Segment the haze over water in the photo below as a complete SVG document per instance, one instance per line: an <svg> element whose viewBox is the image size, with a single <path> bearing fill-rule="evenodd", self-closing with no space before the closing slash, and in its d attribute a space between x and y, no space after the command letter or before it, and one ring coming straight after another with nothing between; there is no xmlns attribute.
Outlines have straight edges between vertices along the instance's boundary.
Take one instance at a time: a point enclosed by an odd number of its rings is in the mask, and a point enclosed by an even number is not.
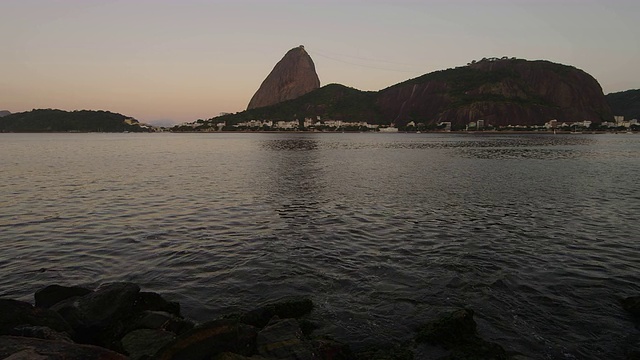
<svg viewBox="0 0 640 360"><path fill-rule="evenodd" d="M622 358L625 349L638 344L640 335L616 299L640 293L640 251L638 245L640 200L636 179L640 171L640 143L635 135L292 134L234 134L0 134L0 296L32 301L33 292L51 283L92 286L111 281L132 281L181 303L186 316L202 322L235 310L247 309L286 295L310 296L316 304L313 316L322 326L318 331L359 346L410 339L414 327L456 307L473 307L481 336L535 358L562 359Z"/></svg>

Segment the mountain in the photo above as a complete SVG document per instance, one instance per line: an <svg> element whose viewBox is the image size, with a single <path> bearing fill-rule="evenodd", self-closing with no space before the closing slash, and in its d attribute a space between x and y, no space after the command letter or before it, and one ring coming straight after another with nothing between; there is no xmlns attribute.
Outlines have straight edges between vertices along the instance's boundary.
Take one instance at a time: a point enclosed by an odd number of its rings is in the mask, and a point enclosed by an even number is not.
<svg viewBox="0 0 640 360"><path fill-rule="evenodd" d="M593 77L581 70L568 66L545 61L531 61L509 58L491 58L471 63L466 66L432 73L395 85L380 92L377 103L386 118L393 122L402 124L410 120L425 122L449 121L458 126L481 119L493 125L528 125L543 124L549 120L556 119L561 122L587 121L600 122L612 119L612 113L599 84Z"/></svg>
<svg viewBox="0 0 640 360"><path fill-rule="evenodd" d="M0 117L3 117L11 114L12 113L7 110L0 110Z"/></svg>
<svg viewBox="0 0 640 360"><path fill-rule="evenodd" d="M320 116L329 119L348 119L352 121L367 121L374 124L379 121L379 111L375 108L376 92L365 92L338 84L329 84L295 99L269 106L251 109L234 114L227 114L215 118L216 122L225 121L229 124L233 124L244 121L256 119L289 120Z"/></svg>
<svg viewBox="0 0 640 360"><path fill-rule="evenodd" d="M626 120L636 119L640 119L640 89L630 90L621 92L606 94L606 98L612 110L614 115L619 115L624 116Z"/></svg>
<svg viewBox="0 0 640 360"><path fill-rule="evenodd" d="M0 118L0 132L67 132L71 131L84 132L122 132L127 131L134 132L149 131L150 129L146 126L141 124L135 119L120 114L104 111L94 111L86 110L67 112L67 111L52 109L36 109L26 112L12 114Z"/></svg>
<svg viewBox="0 0 640 360"><path fill-rule="evenodd" d="M434 72L397 84L377 92L364 92L336 84L328 85L298 98L260 109L254 109L218 118L231 124L250 119L269 120L291 120L296 118L320 116L324 119L356 121L367 121L371 123L404 125L411 121L432 125L442 122L452 122L453 127L463 127L469 122L483 119L485 123L497 126L508 125L541 125L554 118L560 122L574 122L588 120L594 122L611 121L613 115L599 84L591 75L574 67L541 60L533 61L511 58L491 58L473 62L465 66Z"/></svg>
<svg viewBox="0 0 640 360"><path fill-rule="evenodd" d="M285 55L275 66L263 82L248 104L247 110L276 104L284 101L293 99L310 92L320 87L320 82L317 74L315 70L315 66L309 54L305 51L304 46L299 46L288 51Z"/></svg>

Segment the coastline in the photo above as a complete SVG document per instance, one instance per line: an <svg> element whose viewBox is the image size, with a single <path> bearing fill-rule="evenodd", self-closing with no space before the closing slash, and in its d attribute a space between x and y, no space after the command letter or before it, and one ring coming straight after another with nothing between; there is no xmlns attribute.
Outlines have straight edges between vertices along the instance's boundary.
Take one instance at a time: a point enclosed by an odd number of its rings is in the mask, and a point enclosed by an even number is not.
<svg viewBox="0 0 640 360"><path fill-rule="evenodd" d="M72 360L89 358L112 359L176 359L265 360L274 359L329 360L349 359L406 360L427 358L450 359L531 359L525 355L508 351L502 345L485 340L478 332L473 310L468 308L455 309L434 319L426 319L407 342L400 344L381 344L365 349L352 350L350 346L326 336L314 336L314 330L319 327L305 317L313 311L314 305L310 298L282 298L246 312L221 315L217 318L199 324L181 316L180 304L166 300L159 293L143 292L137 284L123 282L104 284L93 290L76 286L51 285L37 291L34 296L36 304L0 298L0 357L5 358L63 359ZM621 305L636 322L640 321L640 295L621 299ZM638 359L640 349L632 349L627 354L627 359Z"/></svg>

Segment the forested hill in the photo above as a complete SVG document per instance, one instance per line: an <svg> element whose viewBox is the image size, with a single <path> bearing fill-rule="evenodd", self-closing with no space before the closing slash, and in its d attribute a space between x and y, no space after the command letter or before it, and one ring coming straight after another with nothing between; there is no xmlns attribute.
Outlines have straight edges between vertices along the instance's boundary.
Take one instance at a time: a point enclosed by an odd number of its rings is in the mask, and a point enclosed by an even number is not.
<svg viewBox="0 0 640 360"><path fill-rule="evenodd" d="M447 121L460 128L472 121L482 120L493 125L541 125L553 119L563 122L591 121L597 123L613 120L613 115L599 84L592 76L574 67L540 60L534 61L511 58L491 58L472 62L465 66L434 72L400 83L376 92L365 92L337 84L328 85L295 99L268 106L215 118L210 121L232 124L248 120L293 120L307 117L351 121L365 121L376 124L394 123L402 127L410 121L431 125Z"/></svg>
<svg viewBox="0 0 640 360"><path fill-rule="evenodd" d="M617 115L624 116L626 120L636 119L640 119L640 89L637 89L620 92L607 94L606 98L614 114Z"/></svg>
<svg viewBox="0 0 640 360"><path fill-rule="evenodd" d="M79 111L66 111L54 109L35 109L31 111L12 114L0 118L0 132L123 132L127 131L132 132L141 132L150 131L150 128L140 123L134 119L121 114L104 111L81 110Z"/></svg>

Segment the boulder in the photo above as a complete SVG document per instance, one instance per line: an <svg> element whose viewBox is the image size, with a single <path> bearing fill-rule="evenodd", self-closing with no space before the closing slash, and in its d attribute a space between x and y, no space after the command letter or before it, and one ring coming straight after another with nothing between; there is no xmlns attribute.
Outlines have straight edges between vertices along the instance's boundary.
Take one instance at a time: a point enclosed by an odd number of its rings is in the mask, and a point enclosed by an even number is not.
<svg viewBox="0 0 640 360"><path fill-rule="evenodd" d="M630 313L630 314L636 318L640 319L640 296L632 296L623 299L620 301L623 308L625 310Z"/></svg>
<svg viewBox="0 0 640 360"><path fill-rule="evenodd" d="M508 359L506 351L498 344L486 341L478 336L476 332L476 324L473 318L474 312L470 309L460 309L422 326L416 338L416 342L425 342L434 345L440 346L451 351L446 359L485 359L504 360Z"/></svg>
<svg viewBox="0 0 640 360"><path fill-rule="evenodd" d="M89 345L83 345L65 342L23 337L9 336L0 336L0 358L7 360L58 360L62 359L67 360L84 360L88 359L103 360L127 360L126 356L100 347Z"/></svg>
<svg viewBox="0 0 640 360"><path fill-rule="evenodd" d="M166 300L160 295L156 293L150 292L140 292L137 296L134 303L134 307L133 311L137 313L149 310L150 311L160 311L169 313L179 317L181 316L180 311L180 304L176 302L171 302Z"/></svg>
<svg viewBox="0 0 640 360"><path fill-rule="evenodd" d="M27 337L43 339L48 340L53 340L66 342L73 343L73 341L68 333L55 331L45 326L19 325L11 330L9 335Z"/></svg>
<svg viewBox="0 0 640 360"><path fill-rule="evenodd" d="M455 311L427 324L423 325L419 330L416 340L419 342L427 342L436 345L440 345L449 348L465 342L469 339L476 336L476 324L473 318L474 312L470 309L461 309Z"/></svg>
<svg viewBox="0 0 640 360"><path fill-rule="evenodd" d="M129 354L131 360L136 360L152 356L161 348L174 339L175 335L172 333L161 330L145 329L141 329L130 332L121 339L122 347L127 354Z"/></svg>
<svg viewBox="0 0 640 360"><path fill-rule="evenodd" d="M213 360L271 360L258 355L256 355L249 357L229 352L225 352L225 353L220 354L213 358Z"/></svg>
<svg viewBox="0 0 640 360"><path fill-rule="evenodd" d="M243 323L261 328L265 326L275 316L282 318L299 318L311 312L313 308L313 302L307 298L301 298L293 297L279 300L279 301L265 305L241 315L239 319Z"/></svg>
<svg viewBox="0 0 640 360"><path fill-rule="evenodd" d="M100 287L93 292L81 297L70 298L54 305L50 308L59 313L71 326L76 332L78 342L87 343L111 348L115 347L115 342L122 336L125 329L125 322L131 319L134 302L140 289L137 285L130 283L110 283Z"/></svg>
<svg viewBox="0 0 640 360"><path fill-rule="evenodd" d="M252 355L255 351L255 342L257 334L257 330L252 326L240 323L237 321L229 319L221 319L202 324L181 335L158 351L153 358L160 360L192 360L209 359L225 352L230 352L242 355Z"/></svg>
<svg viewBox="0 0 640 360"><path fill-rule="evenodd" d="M87 295L93 291L85 288L74 286L70 287L58 285L51 285L39 290L35 294L35 306L38 307L49 308L59 302L74 297Z"/></svg>
<svg viewBox="0 0 640 360"><path fill-rule="evenodd" d="M304 360L318 360L319 358L314 354L313 349L308 343L304 342L302 331L298 323L295 319L286 319L280 320L278 319L271 322L263 329L258 333L256 341L257 348L260 355L267 357L279 359Z"/></svg>
<svg viewBox="0 0 640 360"><path fill-rule="evenodd" d="M137 319L133 321L130 327L131 330L142 329L159 329L171 332L178 335L190 330L194 327L194 323L188 320L183 319L169 313L160 311L144 311Z"/></svg>
<svg viewBox="0 0 640 360"><path fill-rule="evenodd" d="M320 359L327 360L348 360L356 358L348 345L329 338L317 338L309 341L309 343L314 350L314 352Z"/></svg>
<svg viewBox="0 0 640 360"><path fill-rule="evenodd" d="M73 336L73 330L63 317L54 311L47 309L33 307L30 303L8 299L0 299L0 335L8 335L17 327L22 325L47 327L58 332L63 332Z"/></svg>

